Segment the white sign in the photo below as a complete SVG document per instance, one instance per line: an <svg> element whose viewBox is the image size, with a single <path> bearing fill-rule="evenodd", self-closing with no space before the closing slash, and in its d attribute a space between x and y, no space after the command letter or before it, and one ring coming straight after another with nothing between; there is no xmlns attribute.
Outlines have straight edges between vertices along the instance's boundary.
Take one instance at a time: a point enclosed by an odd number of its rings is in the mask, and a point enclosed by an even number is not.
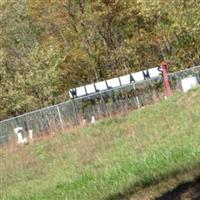
<svg viewBox="0 0 200 200"><path fill-rule="evenodd" d="M75 88L69 90L69 94L71 98L75 98L85 96L96 93L114 88L115 88L133 83L149 79L155 78L162 75L162 71L161 67L155 67L157 68L153 68L146 70L134 73L107 80L84 86L79 87Z"/></svg>

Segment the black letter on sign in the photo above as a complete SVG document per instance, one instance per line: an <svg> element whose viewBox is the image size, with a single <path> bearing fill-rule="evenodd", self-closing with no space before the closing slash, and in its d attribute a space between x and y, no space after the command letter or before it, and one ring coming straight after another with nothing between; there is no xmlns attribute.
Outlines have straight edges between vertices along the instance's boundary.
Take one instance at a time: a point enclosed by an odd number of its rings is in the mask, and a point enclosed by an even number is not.
<svg viewBox="0 0 200 200"><path fill-rule="evenodd" d="M160 73L160 75L163 75L163 71L161 66L160 65L157 69Z"/></svg>
<svg viewBox="0 0 200 200"><path fill-rule="evenodd" d="M94 84L94 87L96 92L100 92L100 90L96 88L96 84Z"/></svg>
<svg viewBox="0 0 200 200"><path fill-rule="evenodd" d="M149 79L150 77L149 71L147 69L146 72L144 70L143 73L144 79Z"/></svg>
<svg viewBox="0 0 200 200"><path fill-rule="evenodd" d="M87 91L86 86L84 86L85 94L88 95Z"/></svg>
<svg viewBox="0 0 200 200"><path fill-rule="evenodd" d="M72 96L72 98L78 97L77 96L77 92L76 88L72 89L71 88L70 92Z"/></svg>
<svg viewBox="0 0 200 200"><path fill-rule="evenodd" d="M133 76L132 75L131 73L130 76L130 83L135 82L135 80Z"/></svg>
<svg viewBox="0 0 200 200"><path fill-rule="evenodd" d="M108 85L107 80L105 81L107 89L112 89L112 87Z"/></svg>

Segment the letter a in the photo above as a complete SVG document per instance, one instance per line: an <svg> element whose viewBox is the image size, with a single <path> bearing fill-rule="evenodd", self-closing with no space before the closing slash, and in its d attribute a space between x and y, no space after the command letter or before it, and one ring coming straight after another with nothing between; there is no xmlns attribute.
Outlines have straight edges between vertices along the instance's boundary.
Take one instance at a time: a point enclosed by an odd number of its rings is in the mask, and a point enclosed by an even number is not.
<svg viewBox="0 0 200 200"><path fill-rule="evenodd" d="M132 75L131 73L130 76L130 83L135 82L135 80L133 76Z"/></svg>

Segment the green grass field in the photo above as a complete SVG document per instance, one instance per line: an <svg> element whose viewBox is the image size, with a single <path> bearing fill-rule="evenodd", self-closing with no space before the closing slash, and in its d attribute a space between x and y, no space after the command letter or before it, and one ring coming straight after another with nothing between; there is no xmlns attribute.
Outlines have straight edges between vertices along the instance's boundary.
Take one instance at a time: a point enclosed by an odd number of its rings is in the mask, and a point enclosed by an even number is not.
<svg viewBox="0 0 200 200"><path fill-rule="evenodd" d="M185 171L191 170L199 165L200 157L200 90L197 89L186 94L174 96L167 100L155 104L142 109L108 119L100 120L94 125L89 125L86 127L82 127L52 136L36 140L31 144L21 147L11 145L0 148L0 200L85 200L114 199L115 194L131 191L133 193L147 186Z"/></svg>

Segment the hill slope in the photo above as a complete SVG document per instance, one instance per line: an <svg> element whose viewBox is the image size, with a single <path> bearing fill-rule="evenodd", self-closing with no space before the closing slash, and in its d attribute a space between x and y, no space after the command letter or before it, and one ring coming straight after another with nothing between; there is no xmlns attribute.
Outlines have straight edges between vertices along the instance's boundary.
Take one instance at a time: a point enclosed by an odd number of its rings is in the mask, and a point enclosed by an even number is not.
<svg viewBox="0 0 200 200"><path fill-rule="evenodd" d="M178 95L167 100L140 110L128 113L124 115L98 121L94 126L90 125L86 127L64 132L58 135L36 140L32 144L22 147L10 145L4 147L0 149L0 195L2 200L62 200L66 199L81 200L120 199L120 194L131 193L135 195L148 186L157 183L161 180L165 180L186 171L191 171L197 167L200 160L200 125L199 121L200 117L200 90L198 89L183 95ZM158 191L155 195L162 195Z"/></svg>

